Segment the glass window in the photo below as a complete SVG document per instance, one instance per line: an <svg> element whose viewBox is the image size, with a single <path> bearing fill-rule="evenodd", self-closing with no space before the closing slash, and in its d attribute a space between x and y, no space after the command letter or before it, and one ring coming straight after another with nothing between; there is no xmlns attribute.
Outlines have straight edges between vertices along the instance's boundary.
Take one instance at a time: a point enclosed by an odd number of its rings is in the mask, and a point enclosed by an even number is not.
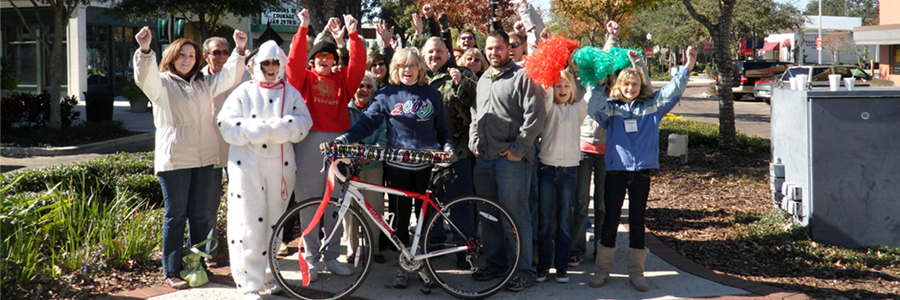
<svg viewBox="0 0 900 300"><path fill-rule="evenodd" d="M812 78L810 78L810 81L827 81L828 79L828 75L834 74L831 68L829 67L823 67L821 68L813 68L812 71Z"/></svg>
<svg viewBox="0 0 900 300"><path fill-rule="evenodd" d="M124 28L122 27L115 27L115 34L114 38L116 42L123 42L125 38L124 35Z"/></svg>
<svg viewBox="0 0 900 300"><path fill-rule="evenodd" d="M16 75L19 79L19 85L37 85L37 45L33 42L28 43L21 43L13 45L12 46L14 53L15 67Z"/></svg>
<svg viewBox="0 0 900 300"><path fill-rule="evenodd" d="M88 84L108 84L109 82L108 76L109 66L109 52L107 44L103 43L89 43L87 51Z"/></svg>
<svg viewBox="0 0 900 300"><path fill-rule="evenodd" d="M892 69L893 68L892 74L900 74L900 46L893 45L895 46L891 46L892 49L893 63Z"/></svg>
<svg viewBox="0 0 900 300"><path fill-rule="evenodd" d="M130 27L126 27L128 28L124 28L124 41L127 43L136 43L134 39L134 35L136 34L134 28Z"/></svg>
<svg viewBox="0 0 900 300"><path fill-rule="evenodd" d="M782 78L782 81L788 81L789 79L801 74L808 74L808 69L806 68L792 68L787 70L784 74Z"/></svg>
<svg viewBox="0 0 900 300"><path fill-rule="evenodd" d="M842 79L844 78L848 78L853 77L853 73L852 70L857 68L845 67L835 67L834 69L834 73L836 74L840 74Z"/></svg>

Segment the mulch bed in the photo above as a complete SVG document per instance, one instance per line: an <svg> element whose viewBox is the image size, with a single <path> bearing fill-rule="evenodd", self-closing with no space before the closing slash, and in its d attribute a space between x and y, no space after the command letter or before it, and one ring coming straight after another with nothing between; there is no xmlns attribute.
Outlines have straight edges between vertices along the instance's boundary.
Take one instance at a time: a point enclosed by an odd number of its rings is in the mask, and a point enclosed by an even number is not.
<svg viewBox="0 0 900 300"><path fill-rule="evenodd" d="M871 264L870 268L841 264L840 260L830 265L817 263L820 257L802 257L810 253L781 246L790 241L808 240L808 236L799 227L781 235L747 238L747 226L779 212L773 204L767 181L768 161L748 155L693 151L688 164L682 165L679 158L660 156L661 168L653 178L648 206L646 225L654 235L684 256L706 267L740 277L749 281L765 283L781 289L805 293L816 298L835 299L900 299L900 260L888 265ZM807 241L802 244L823 248L833 247L836 251L849 251L843 248L817 244L813 241Z"/></svg>

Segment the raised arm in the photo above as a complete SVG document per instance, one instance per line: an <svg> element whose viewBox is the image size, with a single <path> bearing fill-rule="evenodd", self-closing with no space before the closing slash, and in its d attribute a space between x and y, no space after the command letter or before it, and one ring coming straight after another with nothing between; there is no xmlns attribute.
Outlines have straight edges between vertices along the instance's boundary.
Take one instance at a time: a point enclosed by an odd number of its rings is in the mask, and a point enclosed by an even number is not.
<svg viewBox="0 0 900 300"><path fill-rule="evenodd" d="M617 42L620 27L618 23L614 21L610 21L606 23L607 38L603 50L607 52L614 47Z"/></svg>
<svg viewBox="0 0 900 300"><path fill-rule="evenodd" d="M142 89L152 103L157 103L165 92L165 90L162 85L155 52L150 49L150 45L152 38L151 30L145 26L135 35L135 39L139 44L139 49L134 52L133 59L135 84Z"/></svg>
<svg viewBox="0 0 900 300"><path fill-rule="evenodd" d="M604 129L608 127L610 113L613 108L606 100L605 93L606 85L596 85L588 88L583 97L584 101L586 101L587 109L587 114L589 115Z"/></svg>
<svg viewBox="0 0 900 300"><path fill-rule="evenodd" d="M666 114L673 109L680 99L685 89L693 67L696 62L697 53L690 45L685 52L688 53L688 57L685 66L678 71L673 77L671 81L659 91L655 92L652 98L658 108L659 113L661 116Z"/></svg>
<svg viewBox="0 0 900 300"><path fill-rule="evenodd" d="M364 44L357 31L357 21L352 15L344 15L345 25L348 31L349 43L349 61L346 72L344 72L345 82L344 90L351 94L356 91L365 74L366 64L366 52Z"/></svg>
<svg viewBox="0 0 900 300"><path fill-rule="evenodd" d="M528 3L524 0L513 0L509 3L516 5L516 11L520 18L524 26L524 29L526 33L528 47L528 53L533 53L537 50L537 46L540 42L540 34L546 27L541 17L530 3Z"/></svg>
<svg viewBox="0 0 900 300"><path fill-rule="evenodd" d="M644 59L641 54L633 50L629 50L628 55L633 67L641 70L644 78L644 82L650 83L651 81L649 75L649 70Z"/></svg>
<svg viewBox="0 0 900 300"><path fill-rule="evenodd" d="M236 46L232 53L224 65L222 71L212 75L208 79L212 96L215 97L234 88L236 86L241 83L246 67L245 61L246 45L248 37L245 33L239 30L235 30L233 36Z"/></svg>
<svg viewBox="0 0 900 300"><path fill-rule="evenodd" d="M310 19L308 10L304 9L297 15L300 23L297 33L293 36L285 71L289 83L299 90L303 90L303 84L309 73L307 69L308 62L307 57L307 36Z"/></svg>

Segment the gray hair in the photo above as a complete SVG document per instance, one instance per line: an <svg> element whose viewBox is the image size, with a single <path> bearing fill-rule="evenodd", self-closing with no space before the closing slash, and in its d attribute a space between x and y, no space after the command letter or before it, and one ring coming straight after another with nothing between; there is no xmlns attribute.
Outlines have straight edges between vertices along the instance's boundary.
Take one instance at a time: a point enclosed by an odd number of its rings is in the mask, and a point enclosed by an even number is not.
<svg viewBox="0 0 900 300"><path fill-rule="evenodd" d="M227 46L225 47L230 47L229 43L226 38L215 36L207 39L206 39L202 45L202 51L205 55L209 53L209 48L208 44L213 41L217 41Z"/></svg>
<svg viewBox="0 0 900 300"><path fill-rule="evenodd" d="M372 72L367 70L364 74L364 80L367 79L368 79L372 82L374 86L372 90L373 90L373 92L378 89L378 82L376 81Z"/></svg>

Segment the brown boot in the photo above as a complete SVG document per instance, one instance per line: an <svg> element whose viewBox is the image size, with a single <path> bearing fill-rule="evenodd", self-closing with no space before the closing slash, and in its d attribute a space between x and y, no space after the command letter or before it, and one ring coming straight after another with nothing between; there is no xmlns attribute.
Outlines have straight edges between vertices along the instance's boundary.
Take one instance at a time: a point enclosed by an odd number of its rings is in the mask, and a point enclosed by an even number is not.
<svg viewBox="0 0 900 300"><path fill-rule="evenodd" d="M649 250L645 248L641 249L628 248L628 271L630 280L636 290L642 292L648 291L650 287L643 274L646 258L649 252Z"/></svg>
<svg viewBox="0 0 900 300"><path fill-rule="evenodd" d="M595 260L596 272L589 280L589 284L591 287L598 288L604 285L609 277L609 273L613 265L615 254L617 248L608 248L597 243L597 256Z"/></svg>

